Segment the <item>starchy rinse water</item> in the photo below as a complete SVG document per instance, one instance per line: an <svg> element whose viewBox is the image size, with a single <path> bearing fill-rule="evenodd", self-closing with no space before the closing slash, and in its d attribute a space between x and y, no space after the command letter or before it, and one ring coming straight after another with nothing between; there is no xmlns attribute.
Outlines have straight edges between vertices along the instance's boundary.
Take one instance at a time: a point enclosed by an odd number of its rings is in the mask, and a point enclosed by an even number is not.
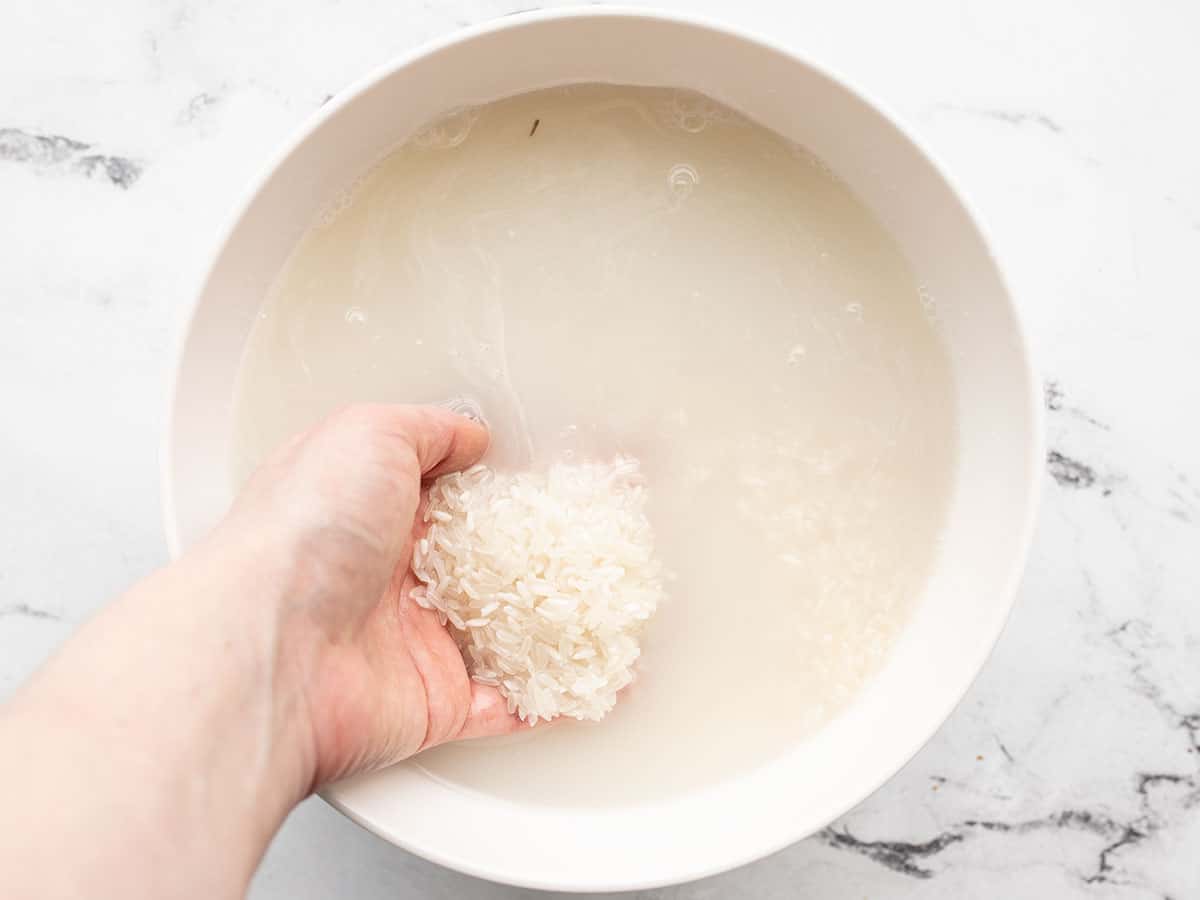
<svg viewBox="0 0 1200 900"><path fill-rule="evenodd" d="M351 399L440 403L468 397L493 429L492 465L513 468L627 453L643 463L660 557L676 578L645 639L638 679L602 724L566 723L503 741L447 746L418 757L426 772L457 785L523 801L611 806L646 801L711 783L774 758L844 708L881 663L912 609L931 566L953 481L956 439L951 371L927 297L892 238L845 185L809 153L701 95L663 89L587 85L536 92L447 115L386 158L313 224L281 272L248 343L237 394L234 474L239 481L281 439Z"/></svg>

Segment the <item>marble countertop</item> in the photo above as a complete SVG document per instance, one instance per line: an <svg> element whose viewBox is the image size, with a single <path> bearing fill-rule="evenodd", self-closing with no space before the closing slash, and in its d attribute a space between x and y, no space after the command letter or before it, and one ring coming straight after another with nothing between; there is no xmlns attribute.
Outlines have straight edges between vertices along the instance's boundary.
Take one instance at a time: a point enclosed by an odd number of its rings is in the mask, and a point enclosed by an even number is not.
<svg viewBox="0 0 1200 900"><path fill-rule="evenodd" d="M905 118L955 173L990 229L1027 319L1046 380L1049 452L1041 523L1013 618L983 675L937 737L885 788L821 834L738 871L646 897L1186 898L1200 896L1200 457L1200 288L1194 263L1200 256L1199 5L1179 2L927 0L901 4L857 0L817 5L709 1L674 4L762 31L840 72ZM523 0L340 0L112 0L100 5L48 0L0 9L0 395L0 696L7 695L64 636L107 599L164 560L156 465L174 331L230 206L273 149L326 99L367 69L429 38L516 9ZM291 818L267 857L251 893L255 898L455 898L527 896L441 869L372 838L316 800Z"/></svg>

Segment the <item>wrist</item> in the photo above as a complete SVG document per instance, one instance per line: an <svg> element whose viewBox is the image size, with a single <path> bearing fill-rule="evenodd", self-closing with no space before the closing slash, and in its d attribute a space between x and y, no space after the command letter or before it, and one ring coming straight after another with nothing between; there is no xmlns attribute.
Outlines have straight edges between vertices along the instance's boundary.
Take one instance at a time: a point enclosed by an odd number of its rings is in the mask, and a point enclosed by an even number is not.
<svg viewBox="0 0 1200 900"><path fill-rule="evenodd" d="M252 733L258 781L275 796L288 810L312 791L316 763L305 688L314 666L314 649L294 611L300 555L294 545L264 531L222 527L170 567L170 576L195 597L203 610L204 630L220 640L219 664L234 727L244 727Z"/></svg>
<svg viewBox="0 0 1200 900"><path fill-rule="evenodd" d="M40 826L67 845L76 840L93 848L87 868L74 874L122 893L118 864L133 847L149 862L138 883L191 883L208 896L241 895L270 839L293 806L310 791L315 770L308 721L288 658L279 616L281 584L272 574L285 566L260 548L215 536L131 590L81 629L14 699L6 711L13 721L0 762L22 768L31 785L57 783L73 800L47 809Z"/></svg>

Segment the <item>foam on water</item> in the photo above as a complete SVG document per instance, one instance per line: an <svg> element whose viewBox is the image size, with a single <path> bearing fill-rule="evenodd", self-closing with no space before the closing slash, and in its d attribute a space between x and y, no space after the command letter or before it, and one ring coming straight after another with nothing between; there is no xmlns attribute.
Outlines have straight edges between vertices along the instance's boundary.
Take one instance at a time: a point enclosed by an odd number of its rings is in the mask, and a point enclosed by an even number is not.
<svg viewBox="0 0 1200 900"><path fill-rule="evenodd" d="M476 106L458 108L435 119L417 131L410 140L410 146L424 150L444 150L456 147L465 141L479 118L481 110Z"/></svg>

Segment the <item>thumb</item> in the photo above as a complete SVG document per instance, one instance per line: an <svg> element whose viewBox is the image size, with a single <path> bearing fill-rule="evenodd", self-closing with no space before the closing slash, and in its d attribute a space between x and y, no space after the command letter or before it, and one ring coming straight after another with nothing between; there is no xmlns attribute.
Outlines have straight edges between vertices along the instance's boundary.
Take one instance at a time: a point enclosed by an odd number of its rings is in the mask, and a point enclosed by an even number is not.
<svg viewBox="0 0 1200 900"><path fill-rule="evenodd" d="M478 462L489 446L490 438L487 428L479 422L460 414L444 408L428 406L397 406L395 410L397 429L416 451L423 479L431 479L443 474L464 469Z"/></svg>

